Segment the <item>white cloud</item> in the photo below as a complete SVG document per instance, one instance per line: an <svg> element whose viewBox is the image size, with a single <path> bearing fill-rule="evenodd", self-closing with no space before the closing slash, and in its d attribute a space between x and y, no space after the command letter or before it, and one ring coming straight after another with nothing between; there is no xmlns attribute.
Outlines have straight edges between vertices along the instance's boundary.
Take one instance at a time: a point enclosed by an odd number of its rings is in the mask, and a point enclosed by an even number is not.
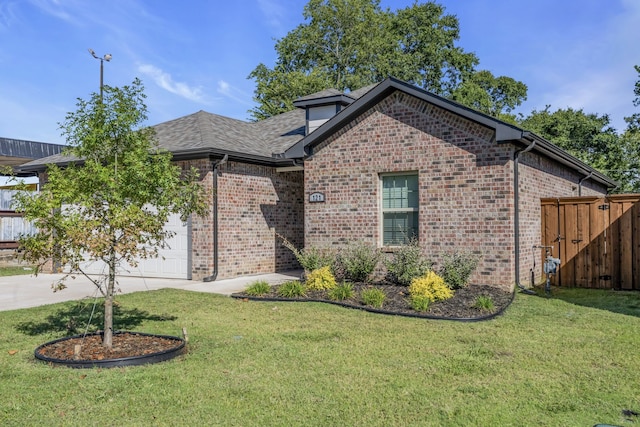
<svg viewBox="0 0 640 427"><path fill-rule="evenodd" d="M152 65L148 64L143 64L138 67L138 71L152 78L157 85L170 92L189 100L201 103L206 103L201 87L190 87L187 83L179 82L174 82L171 75Z"/></svg>
<svg viewBox="0 0 640 427"><path fill-rule="evenodd" d="M254 104L250 100L251 96L237 88L232 86L227 82L223 80L219 80L217 86L217 92L226 97L240 104L251 106Z"/></svg>
<svg viewBox="0 0 640 427"><path fill-rule="evenodd" d="M284 33L284 23L287 12L284 6L277 1L271 0L257 0L258 5L260 9L263 14L268 25L276 29L278 33Z"/></svg>
<svg viewBox="0 0 640 427"><path fill-rule="evenodd" d="M0 30L7 29L12 26L13 23L17 21L15 10L17 6L17 2L6 1L8 2L0 2Z"/></svg>
<svg viewBox="0 0 640 427"><path fill-rule="evenodd" d="M57 0L30 0L31 4L42 11L57 18L73 24L79 23L79 21L74 19L72 15L63 9L69 4L61 4L61 2Z"/></svg>

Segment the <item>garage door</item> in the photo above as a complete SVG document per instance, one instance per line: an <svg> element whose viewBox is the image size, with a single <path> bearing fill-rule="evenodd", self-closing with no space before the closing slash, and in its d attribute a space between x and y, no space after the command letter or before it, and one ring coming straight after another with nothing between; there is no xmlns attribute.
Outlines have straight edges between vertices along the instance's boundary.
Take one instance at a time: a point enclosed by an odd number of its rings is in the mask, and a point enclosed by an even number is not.
<svg viewBox="0 0 640 427"><path fill-rule="evenodd" d="M137 267L132 267L128 264L122 265L117 274L124 276L150 277L165 278L190 279L188 226L181 221L179 215L172 215L166 225L166 229L172 231L176 234L167 241L167 248L160 250L158 258L141 259ZM92 262L86 262L83 266L83 270L89 274L103 274L107 271L105 263L96 261Z"/></svg>

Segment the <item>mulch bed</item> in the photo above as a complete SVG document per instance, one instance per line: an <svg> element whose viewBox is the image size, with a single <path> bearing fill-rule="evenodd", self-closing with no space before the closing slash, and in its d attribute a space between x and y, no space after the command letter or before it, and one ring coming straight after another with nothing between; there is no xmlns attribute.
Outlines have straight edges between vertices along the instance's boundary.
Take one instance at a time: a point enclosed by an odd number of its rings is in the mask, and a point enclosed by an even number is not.
<svg viewBox="0 0 640 427"><path fill-rule="evenodd" d="M332 301L328 296L327 291L308 291L304 297L288 298L283 298L278 295L278 286L272 286L269 293L259 296L251 296L245 293L238 293L231 296L238 298L244 298L253 300L304 301L313 301L328 302L354 308L358 308L382 313L417 317L457 320L482 320L491 318L500 313L510 304L513 298L513 293L494 286L484 285L469 285L455 291L454 297L444 301L432 303L427 312L418 312L411 307L407 287L388 284L370 284L356 283L354 287L354 297L350 299L341 301ZM365 306L359 298L361 291L375 287L383 291L386 295L383 305L380 309ZM494 309L490 312L474 307L479 296L489 297L493 301Z"/></svg>
<svg viewBox="0 0 640 427"><path fill-rule="evenodd" d="M38 354L50 359L69 361L99 361L142 356L168 351L176 348L181 345L182 341L165 337L127 332L114 333L111 349L102 346L102 334L73 337L45 344L38 349ZM74 355L75 345L81 345L81 350L78 356Z"/></svg>

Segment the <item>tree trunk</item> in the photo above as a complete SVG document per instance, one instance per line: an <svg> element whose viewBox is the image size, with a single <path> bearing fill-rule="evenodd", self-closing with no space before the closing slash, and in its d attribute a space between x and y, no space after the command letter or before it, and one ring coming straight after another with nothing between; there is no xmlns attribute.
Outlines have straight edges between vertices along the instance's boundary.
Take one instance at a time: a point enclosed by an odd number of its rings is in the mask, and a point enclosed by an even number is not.
<svg viewBox="0 0 640 427"><path fill-rule="evenodd" d="M106 292L104 307L103 346L108 348L112 348L113 342L113 304L115 284L115 254L112 254L109 264L109 274Z"/></svg>

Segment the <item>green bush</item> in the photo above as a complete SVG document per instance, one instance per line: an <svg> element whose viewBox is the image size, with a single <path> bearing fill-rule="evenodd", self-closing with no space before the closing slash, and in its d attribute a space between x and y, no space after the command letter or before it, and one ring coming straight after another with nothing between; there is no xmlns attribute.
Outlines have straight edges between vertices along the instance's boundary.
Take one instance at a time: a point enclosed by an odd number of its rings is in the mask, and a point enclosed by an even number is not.
<svg viewBox="0 0 640 427"><path fill-rule="evenodd" d="M300 282L296 280L292 280L283 283L279 286L277 291L278 295L285 298L289 298L305 296L305 286Z"/></svg>
<svg viewBox="0 0 640 427"><path fill-rule="evenodd" d="M433 271L430 271L421 277L413 279L409 287L409 293L411 297L423 297L428 298L433 302L444 300L451 298L454 294L453 290L448 287L444 280Z"/></svg>
<svg viewBox="0 0 640 427"><path fill-rule="evenodd" d="M493 312L495 308L494 303L491 297L482 295L477 297L474 307L480 310L488 312Z"/></svg>
<svg viewBox="0 0 640 427"><path fill-rule="evenodd" d="M441 266L438 270L440 275L449 287L454 290L465 287L468 283L469 278L475 269L476 269L480 259L480 256L465 252L454 252L456 253L443 254Z"/></svg>
<svg viewBox="0 0 640 427"><path fill-rule="evenodd" d="M306 277L305 286L310 290L329 290L335 288L337 284L336 280L329 266L325 266L314 270L309 273Z"/></svg>
<svg viewBox="0 0 640 427"><path fill-rule="evenodd" d="M339 264L345 275L348 279L359 282L367 282L375 270L381 258L382 254L380 250L375 247L364 242L358 242L350 245L340 253L339 260Z"/></svg>
<svg viewBox="0 0 640 427"><path fill-rule="evenodd" d="M262 280L254 282L247 287L244 292L249 295L254 296L258 296L266 294L270 291L271 287L268 282Z"/></svg>
<svg viewBox="0 0 640 427"><path fill-rule="evenodd" d="M341 301L349 299L353 297L354 293L353 285L350 283L343 283L332 289L328 294L329 298L336 301Z"/></svg>
<svg viewBox="0 0 640 427"><path fill-rule="evenodd" d="M428 311L430 305L432 301L429 297L425 296L421 296L415 295L417 296L411 296L410 299L411 305L414 310L422 312Z"/></svg>
<svg viewBox="0 0 640 427"><path fill-rule="evenodd" d="M385 264L388 274L388 278L395 283L406 286L410 284L412 280L423 275L432 268L432 264L423 254L417 240L414 239L409 242L409 244L401 247L394 253L392 257L385 262Z"/></svg>
<svg viewBox="0 0 640 427"><path fill-rule="evenodd" d="M299 264L306 271L312 271L325 266L333 266L335 262L335 254L330 249L320 249L313 246L299 250L289 241L283 236L276 234L282 241L284 246L290 250L291 250Z"/></svg>
<svg viewBox="0 0 640 427"><path fill-rule="evenodd" d="M376 308L380 308L383 304L386 297L385 293L381 290L376 288L365 289L361 294L361 298L364 304Z"/></svg>

